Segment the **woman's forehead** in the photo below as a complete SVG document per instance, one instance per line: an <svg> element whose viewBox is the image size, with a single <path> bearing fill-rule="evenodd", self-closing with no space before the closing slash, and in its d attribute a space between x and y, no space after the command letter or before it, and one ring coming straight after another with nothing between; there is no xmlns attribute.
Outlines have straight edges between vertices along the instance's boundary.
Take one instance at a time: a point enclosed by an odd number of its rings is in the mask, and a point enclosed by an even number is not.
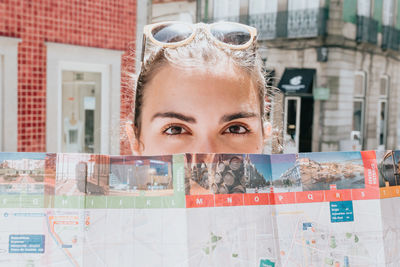
<svg viewBox="0 0 400 267"><path fill-rule="evenodd" d="M177 79L177 83L183 80L187 82L195 82L198 80L206 79L209 80L225 80L234 82L249 86L254 84L250 74L243 68L237 66L231 61L229 62L221 62L214 64L202 64L189 66L176 64L166 64L160 67L155 75L153 79L157 80L165 80L166 77L172 77ZM175 82L172 78L169 82Z"/></svg>
<svg viewBox="0 0 400 267"><path fill-rule="evenodd" d="M230 84L234 87L243 87L243 92L255 86L249 73L243 69L235 66L234 64L227 64L207 65L192 67L183 67L167 64L158 69L153 78L148 84L148 87L156 86L158 88L162 88L168 86L181 86L182 84L186 85L197 86L199 82L203 84L223 83Z"/></svg>
<svg viewBox="0 0 400 267"><path fill-rule="evenodd" d="M258 95L258 91L250 76L244 72L231 71L227 69L214 68L204 69L188 69L184 70L169 66L161 69L146 87L144 98L144 106L151 106L156 109L164 109L171 110L178 109L182 111L189 110L203 110L212 107L220 112L233 112L238 110L245 111L259 111L260 104Z"/></svg>

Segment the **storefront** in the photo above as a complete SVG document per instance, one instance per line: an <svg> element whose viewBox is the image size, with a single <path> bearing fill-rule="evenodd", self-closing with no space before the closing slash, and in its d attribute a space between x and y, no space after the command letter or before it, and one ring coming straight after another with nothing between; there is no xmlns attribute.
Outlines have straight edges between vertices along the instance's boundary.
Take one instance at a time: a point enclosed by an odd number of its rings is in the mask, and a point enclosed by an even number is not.
<svg viewBox="0 0 400 267"><path fill-rule="evenodd" d="M308 152L312 151L313 120L314 114L313 83L316 71L315 69L297 68L286 68L277 87L284 93L284 140L285 144L284 153L301 152Z"/></svg>
<svg viewBox="0 0 400 267"><path fill-rule="evenodd" d="M48 125L54 125L54 127L47 127L46 144L48 150L72 153L108 153L119 154L120 107L121 59L122 51L52 43L47 43L47 88L56 88L47 92L47 114L46 119Z"/></svg>

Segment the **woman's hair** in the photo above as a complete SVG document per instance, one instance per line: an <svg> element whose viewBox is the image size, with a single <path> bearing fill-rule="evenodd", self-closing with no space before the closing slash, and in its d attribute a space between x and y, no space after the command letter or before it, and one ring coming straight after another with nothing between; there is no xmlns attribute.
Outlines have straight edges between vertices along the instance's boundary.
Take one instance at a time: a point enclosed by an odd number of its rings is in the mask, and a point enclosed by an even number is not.
<svg viewBox="0 0 400 267"><path fill-rule="evenodd" d="M170 65L179 68L187 69L192 68L196 69L213 68L220 66L226 66L228 65L243 71L249 75L256 86L258 93L262 123L266 122L266 114L269 110L266 107L266 96L270 101L274 89L266 86L265 73L262 61L257 51L257 42L255 41L249 48L242 50L236 50L227 48L217 44L213 39L212 41L200 26L194 39L189 43L185 45L172 48L162 48L149 41L146 44L146 51L140 72L136 81L134 109L134 129L136 138L139 139L141 130L141 114L146 85L163 66Z"/></svg>

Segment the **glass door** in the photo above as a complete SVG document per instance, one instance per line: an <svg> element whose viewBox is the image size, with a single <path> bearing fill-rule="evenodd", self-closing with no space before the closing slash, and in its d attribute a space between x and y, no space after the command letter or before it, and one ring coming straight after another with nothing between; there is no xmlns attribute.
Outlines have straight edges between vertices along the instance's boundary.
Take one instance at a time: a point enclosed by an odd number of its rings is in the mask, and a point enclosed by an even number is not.
<svg viewBox="0 0 400 267"><path fill-rule="evenodd" d="M378 150L385 150L387 135L387 101L385 100L380 100L378 101L377 126L377 130Z"/></svg>
<svg viewBox="0 0 400 267"><path fill-rule="evenodd" d="M100 107L101 101L101 73L88 72L62 71L62 120L63 134L62 151L70 153L100 153L100 121L101 111Z"/></svg>
<svg viewBox="0 0 400 267"><path fill-rule="evenodd" d="M284 125L284 153L297 153L299 149L299 143L300 125L301 97L289 96L291 97L285 97L285 102Z"/></svg>

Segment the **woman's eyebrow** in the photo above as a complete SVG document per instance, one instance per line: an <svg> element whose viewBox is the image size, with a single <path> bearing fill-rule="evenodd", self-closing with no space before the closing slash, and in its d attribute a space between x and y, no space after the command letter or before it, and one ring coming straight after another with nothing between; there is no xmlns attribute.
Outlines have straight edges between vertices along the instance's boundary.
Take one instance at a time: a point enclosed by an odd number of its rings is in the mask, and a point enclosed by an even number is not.
<svg viewBox="0 0 400 267"><path fill-rule="evenodd" d="M221 117L220 122L221 123L223 123L231 121L237 119L246 118L250 118L257 117L259 116L255 113L251 112L237 112L239 113L227 114Z"/></svg>
<svg viewBox="0 0 400 267"><path fill-rule="evenodd" d="M165 112L161 113L157 113L152 116L151 121L152 121L156 118L174 118L190 123L196 123L196 119L192 117L184 115L180 113L172 112Z"/></svg>

